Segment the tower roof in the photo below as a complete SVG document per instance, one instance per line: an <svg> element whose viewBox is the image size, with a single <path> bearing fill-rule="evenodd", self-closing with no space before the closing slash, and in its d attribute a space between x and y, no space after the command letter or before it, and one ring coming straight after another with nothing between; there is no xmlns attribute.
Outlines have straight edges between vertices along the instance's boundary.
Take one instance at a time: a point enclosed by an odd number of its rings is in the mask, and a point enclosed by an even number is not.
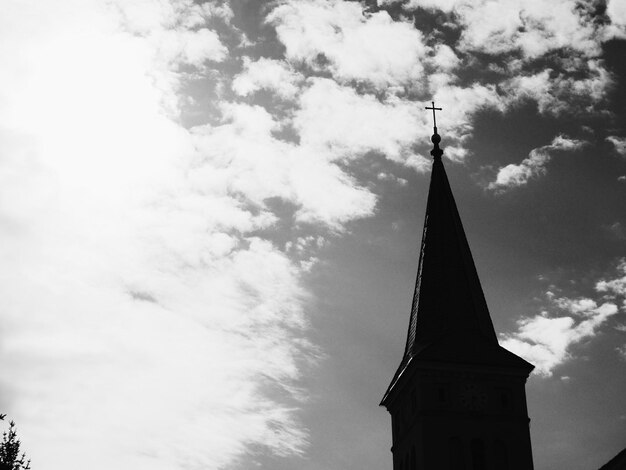
<svg viewBox="0 0 626 470"><path fill-rule="evenodd" d="M435 134L431 137L434 147L430 154L434 157L424 224L416 284L413 299L406 344L402 361L383 399L382 405L410 363L424 361L520 368L530 372L534 366L499 346L479 279L456 205L441 157L443 152L439 147L440 137L435 126Z"/></svg>

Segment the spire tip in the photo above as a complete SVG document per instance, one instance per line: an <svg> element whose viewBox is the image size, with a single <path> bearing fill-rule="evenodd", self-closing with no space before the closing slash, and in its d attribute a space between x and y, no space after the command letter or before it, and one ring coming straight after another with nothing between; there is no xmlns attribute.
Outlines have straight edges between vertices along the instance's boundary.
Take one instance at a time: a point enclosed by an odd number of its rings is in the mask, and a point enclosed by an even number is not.
<svg viewBox="0 0 626 470"><path fill-rule="evenodd" d="M440 149L439 144L441 142L441 138L437 131L435 110L442 110L442 108L436 108L433 100L432 107L427 107L424 109L432 110L433 114L434 126L434 133L431 138L431 142L435 145L434 146L430 153L434 158L436 160L440 159L443 153L443 149Z"/></svg>

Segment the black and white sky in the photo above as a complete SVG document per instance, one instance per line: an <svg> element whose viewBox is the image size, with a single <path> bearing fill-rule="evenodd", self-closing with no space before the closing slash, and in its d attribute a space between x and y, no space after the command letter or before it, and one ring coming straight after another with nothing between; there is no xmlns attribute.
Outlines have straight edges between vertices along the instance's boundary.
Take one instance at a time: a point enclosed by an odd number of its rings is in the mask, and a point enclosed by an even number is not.
<svg viewBox="0 0 626 470"><path fill-rule="evenodd" d="M403 353L430 172L431 100L443 108L438 117L445 163L501 344L537 365L527 386L535 469L597 469L626 444L626 0L373 0L212 0L0 0L0 411L14 419L34 469L151 470L194 469L342 470L391 468L389 417L378 404Z"/></svg>

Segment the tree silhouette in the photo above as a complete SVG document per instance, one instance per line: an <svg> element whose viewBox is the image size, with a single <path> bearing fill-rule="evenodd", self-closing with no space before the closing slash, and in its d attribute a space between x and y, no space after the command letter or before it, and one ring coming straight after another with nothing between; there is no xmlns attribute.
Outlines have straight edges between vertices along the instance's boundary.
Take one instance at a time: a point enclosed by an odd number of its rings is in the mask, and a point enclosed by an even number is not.
<svg viewBox="0 0 626 470"><path fill-rule="evenodd" d="M30 460L26 460L26 455L22 452L20 457L20 441L17 437L14 421L10 421L9 426L9 430L4 432L0 444L0 470L30 470ZM6 416L5 414L0 414L0 420L4 420Z"/></svg>

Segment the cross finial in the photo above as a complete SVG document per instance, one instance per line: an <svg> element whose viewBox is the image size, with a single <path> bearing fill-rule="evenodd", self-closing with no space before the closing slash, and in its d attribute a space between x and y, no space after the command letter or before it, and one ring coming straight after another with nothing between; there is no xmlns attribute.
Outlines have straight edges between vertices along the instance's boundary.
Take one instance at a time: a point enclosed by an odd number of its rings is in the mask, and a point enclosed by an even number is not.
<svg viewBox="0 0 626 470"><path fill-rule="evenodd" d="M435 105L434 101L430 103L432 103L432 107L428 107L424 108L427 109L432 110L433 114L433 118L434 124L435 132L436 134L436 127L437 129L436 122L436 116L435 111L438 110L442 110L442 108L436 108Z"/></svg>
<svg viewBox="0 0 626 470"><path fill-rule="evenodd" d="M439 142L442 140L437 131L436 120L436 116L435 111L443 109L435 107L434 101L430 103L432 103L432 107L426 107L427 110L432 110L433 114L434 128L434 133L431 139L432 143L433 141L434 147L430 153L434 157L436 161L441 159L442 153L443 155L443 150L439 148Z"/></svg>

